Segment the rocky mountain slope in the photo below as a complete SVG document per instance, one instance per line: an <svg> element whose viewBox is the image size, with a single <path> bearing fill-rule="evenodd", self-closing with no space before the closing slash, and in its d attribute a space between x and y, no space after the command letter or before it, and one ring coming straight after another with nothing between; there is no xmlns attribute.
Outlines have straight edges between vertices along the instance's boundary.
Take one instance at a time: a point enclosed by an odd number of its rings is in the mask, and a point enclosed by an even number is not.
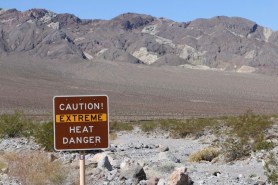
<svg viewBox="0 0 278 185"><path fill-rule="evenodd" d="M208 19L197 19L190 22L185 22L179 23L163 18L157 18L147 15L135 14L129 13L120 15L110 20L83 20L71 14L58 14L42 9L33 9L23 12L18 11L14 9L0 11L0 51L1 55L26 54L32 56L37 56L43 59L64 59L105 60L120 62L137 63L160 66L163 65L193 67L201 67L205 66L222 70L245 72L258 72L272 74L276 74L278 67L278 32L263 27L249 20L237 17L229 17L219 16Z"/></svg>

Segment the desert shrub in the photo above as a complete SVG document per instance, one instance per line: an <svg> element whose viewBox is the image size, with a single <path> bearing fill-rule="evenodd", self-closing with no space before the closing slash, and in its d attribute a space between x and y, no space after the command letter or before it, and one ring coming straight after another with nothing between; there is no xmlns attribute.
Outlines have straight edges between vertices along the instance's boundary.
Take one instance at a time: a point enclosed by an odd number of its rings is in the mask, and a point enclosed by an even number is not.
<svg viewBox="0 0 278 185"><path fill-rule="evenodd" d="M144 122L140 122L140 129L144 132L149 132L153 131L158 128L159 128L158 122L156 121L142 121Z"/></svg>
<svg viewBox="0 0 278 185"><path fill-rule="evenodd" d="M11 153L5 154L9 164L9 175L10 175L16 178L24 185L43 185L48 184L59 185L63 184L66 178L66 172L63 168L61 163L57 161L51 162L45 154L37 152L33 153Z"/></svg>
<svg viewBox="0 0 278 185"><path fill-rule="evenodd" d="M21 137L23 136L28 137L32 135L33 135L36 125L28 119L20 112L15 111L13 114L2 114L0 117L0 137Z"/></svg>
<svg viewBox="0 0 278 185"><path fill-rule="evenodd" d="M225 140L225 141L221 146L221 153L223 153L227 162L236 160L241 159L245 157L251 156L250 155L252 150L251 145L248 144L236 138L229 138Z"/></svg>
<svg viewBox="0 0 278 185"><path fill-rule="evenodd" d="M264 168L265 172L266 177L267 175L268 182L272 184L273 185L277 185L278 183L278 160L274 153L272 152L271 152L268 157L266 161L265 162Z"/></svg>
<svg viewBox="0 0 278 185"><path fill-rule="evenodd" d="M205 148L200 150L190 155L188 159L189 162L193 162L208 161L212 161L212 159L213 159L219 155L219 153L220 153L218 148L211 147L207 147Z"/></svg>
<svg viewBox="0 0 278 185"><path fill-rule="evenodd" d="M274 143L266 141L263 135L264 134L260 134L253 147L254 152L255 151L264 150L268 151L274 148Z"/></svg>
<svg viewBox="0 0 278 185"><path fill-rule="evenodd" d="M256 140L257 137L268 128L273 124L269 119L267 116L259 115L254 114L252 111L249 110L245 113L237 117L231 117L227 119L227 125L231 127L236 135L243 140L249 140L251 139Z"/></svg>
<svg viewBox="0 0 278 185"><path fill-rule="evenodd" d="M217 121L210 118L197 118L195 119L189 119L182 121L176 121L174 125L171 129L171 135L174 137L182 138L187 136L190 135L195 136L202 135L202 132L203 134L205 128L212 128L215 124L219 123Z"/></svg>
<svg viewBox="0 0 278 185"><path fill-rule="evenodd" d="M229 136L222 145L222 150L225 156L227 161L237 160L245 157L250 156L252 151L265 150L269 150L274 147L273 143L267 142L264 137L264 133L266 129L272 126L273 122L271 122L267 116L257 115L252 112L253 111L248 110L247 112L239 116L235 117L230 117L225 120L226 125L231 128L227 134Z"/></svg>
<svg viewBox="0 0 278 185"><path fill-rule="evenodd" d="M54 147L54 137L53 122L51 121L49 122L43 123L37 126L36 131L34 134L35 141L42 147L46 149L45 150L49 151L53 151Z"/></svg>
<svg viewBox="0 0 278 185"><path fill-rule="evenodd" d="M133 125L131 123L119 122L111 122L109 123L110 131L128 131L133 130Z"/></svg>

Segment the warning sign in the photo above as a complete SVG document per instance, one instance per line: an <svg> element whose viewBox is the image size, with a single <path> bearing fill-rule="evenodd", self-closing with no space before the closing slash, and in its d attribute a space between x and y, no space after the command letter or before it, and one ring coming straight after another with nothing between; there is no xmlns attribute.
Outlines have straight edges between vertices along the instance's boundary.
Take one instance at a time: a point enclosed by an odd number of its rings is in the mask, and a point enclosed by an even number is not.
<svg viewBox="0 0 278 185"><path fill-rule="evenodd" d="M105 95L99 95L95 96L56 96L53 98L54 116L54 144L55 150L61 151L62 150L90 150L94 149L107 148L109 144L109 125L108 102L108 97Z"/></svg>

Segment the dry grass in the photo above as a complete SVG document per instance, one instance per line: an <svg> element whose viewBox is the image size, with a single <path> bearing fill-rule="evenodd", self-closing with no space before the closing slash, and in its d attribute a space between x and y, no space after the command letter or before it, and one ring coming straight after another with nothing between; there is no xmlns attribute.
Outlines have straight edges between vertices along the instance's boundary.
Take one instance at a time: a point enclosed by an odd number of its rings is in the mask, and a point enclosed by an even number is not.
<svg viewBox="0 0 278 185"><path fill-rule="evenodd" d="M9 153L5 155L5 157L9 164L9 175L10 175L16 178L24 185L42 185L49 184L58 185L63 184L66 178L66 173L62 166L62 164L58 162L50 162L48 158L45 154L37 152L31 153Z"/></svg>
<svg viewBox="0 0 278 185"><path fill-rule="evenodd" d="M130 131L134 129L132 128L134 128L132 124L127 122L111 122L109 123L110 131L114 132L112 131Z"/></svg>
<svg viewBox="0 0 278 185"><path fill-rule="evenodd" d="M204 148L199 151L196 152L190 155L188 159L189 162L194 162L207 161L211 161L220 154L220 152L218 148L210 147L206 147L208 148Z"/></svg>
<svg viewBox="0 0 278 185"><path fill-rule="evenodd" d="M117 138L117 134L113 132L109 134L110 141L111 140L115 140Z"/></svg>

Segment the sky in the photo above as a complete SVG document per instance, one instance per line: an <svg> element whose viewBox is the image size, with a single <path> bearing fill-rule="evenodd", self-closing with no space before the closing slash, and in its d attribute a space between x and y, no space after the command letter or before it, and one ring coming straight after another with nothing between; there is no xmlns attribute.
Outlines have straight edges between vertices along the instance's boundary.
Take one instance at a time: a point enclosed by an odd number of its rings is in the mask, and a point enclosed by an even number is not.
<svg viewBox="0 0 278 185"><path fill-rule="evenodd" d="M278 31L278 0L196 0L0 0L0 7L5 9L14 8L23 11L33 8L42 8L50 10L57 13L71 13L82 19L110 19L123 13L131 12L132 13L139 13L151 15L157 17L162 17L174 20L180 22L185 22L200 18L210 18L216 16L233 16L247 18L261 25L272 29Z"/></svg>

